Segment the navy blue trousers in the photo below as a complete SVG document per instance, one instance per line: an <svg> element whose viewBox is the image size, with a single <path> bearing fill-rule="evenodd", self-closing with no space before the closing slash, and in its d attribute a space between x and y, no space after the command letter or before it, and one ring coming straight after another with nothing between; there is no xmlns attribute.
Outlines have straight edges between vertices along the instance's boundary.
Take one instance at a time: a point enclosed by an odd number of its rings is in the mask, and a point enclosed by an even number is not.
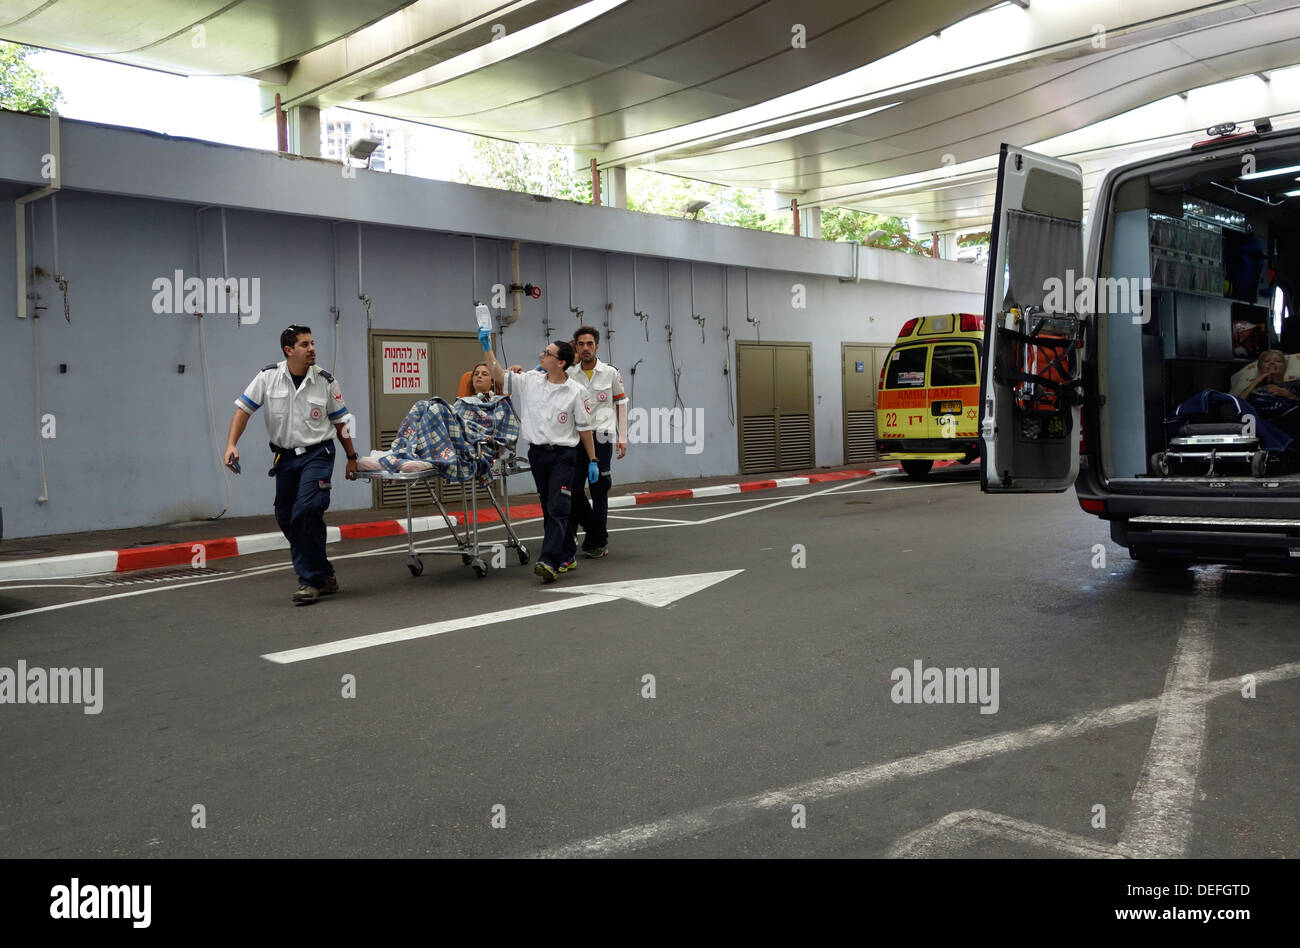
<svg viewBox="0 0 1300 948"><path fill-rule="evenodd" d="M596 456L599 472L598 480L592 485L587 480L588 458L585 447L580 442L575 451L575 480L573 489L572 510L566 544L566 552L570 554L576 551L576 533L579 526L584 530L583 550L591 551L608 544L607 522L608 510L608 496L612 483L611 469L614 445L611 441L596 437L595 442ZM591 501L587 501L586 490L590 487Z"/></svg>
<svg viewBox="0 0 1300 948"><path fill-rule="evenodd" d="M575 476L573 448L552 449L530 446L528 460L537 489L543 513L544 532L543 545L539 560L554 568L573 554L576 547L567 548L569 522Z"/></svg>
<svg viewBox="0 0 1300 948"><path fill-rule="evenodd" d="M326 527L323 515L330 505L332 473L335 459L334 443L330 441L309 450L301 456L286 451L276 469L276 491L274 510L278 525L290 544L292 561L300 582L320 588L335 571L326 556Z"/></svg>

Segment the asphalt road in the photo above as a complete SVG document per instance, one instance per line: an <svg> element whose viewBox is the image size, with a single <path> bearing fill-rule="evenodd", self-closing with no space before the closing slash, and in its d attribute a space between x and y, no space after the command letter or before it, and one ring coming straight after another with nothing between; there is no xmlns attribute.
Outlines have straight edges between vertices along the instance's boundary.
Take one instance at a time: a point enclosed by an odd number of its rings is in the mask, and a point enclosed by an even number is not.
<svg viewBox="0 0 1300 948"><path fill-rule="evenodd" d="M294 582L284 551L210 563L211 573L117 586L77 582L0 584L0 668L102 668L101 713L73 704L0 704L0 856L1021 856L1298 857L1300 751L1291 728L1300 707L1300 650L1294 617L1300 594L1292 578L1209 567L1168 574L1133 564L1072 496L983 497L969 470L952 471L921 485L895 477L615 511L611 554L546 587L511 552L481 581L455 556L427 556L421 577L408 575L404 546L381 540L330 545L343 591L307 608L290 605ZM986 687L959 695L947 669L973 669ZM914 703L901 702L903 678L921 663ZM518 525L536 555L540 523ZM416 628L396 642L359 638ZM349 651L300 652L348 640Z"/></svg>

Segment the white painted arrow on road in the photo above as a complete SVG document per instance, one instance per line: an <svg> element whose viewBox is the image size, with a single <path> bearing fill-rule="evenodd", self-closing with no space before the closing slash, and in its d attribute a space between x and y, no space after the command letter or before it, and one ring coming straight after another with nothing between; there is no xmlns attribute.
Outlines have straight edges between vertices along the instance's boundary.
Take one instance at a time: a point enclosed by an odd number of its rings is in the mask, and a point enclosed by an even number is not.
<svg viewBox="0 0 1300 948"><path fill-rule="evenodd" d="M263 655L264 659L281 664L288 664L371 647L432 636L467 628L473 628L624 599L655 607L663 607L738 574L744 570L729 570L715 572L571 587L560 587L549 591L573 594L574 598L553 600L548 602L355 637L327 643Z"/></svg>

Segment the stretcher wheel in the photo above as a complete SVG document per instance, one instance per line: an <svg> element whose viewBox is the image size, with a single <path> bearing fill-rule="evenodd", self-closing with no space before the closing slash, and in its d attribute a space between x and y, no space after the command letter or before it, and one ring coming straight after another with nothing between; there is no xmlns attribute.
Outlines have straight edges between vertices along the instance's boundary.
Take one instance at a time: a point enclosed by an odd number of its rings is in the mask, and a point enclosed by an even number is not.
<svg viewBox="0 0 1300 948"><path fill-rule="evenodd" d="M422 574L423 568L423 562L419 557L415 557L408 561L408 568L412 576L418 576Z"/></svg>
<svg viewBox="0 0 1300 948"><path fill-rule="evenodd" d="M1171 471L1171 467L1165 452L1157 452L1152 455L1150 461L1152 470L1163 476L1168 476Z"/></svg>
<svg viewBox="0 0 1300 948"><path fill-rule="evenodd" d="M486 565L481 558L474 558L471 564L476 575L480 579L486 576L488 569Z"/></svg>
<svg viewBox="0 0 1300 948"><path fill-rule="evenodd" d="M470 565L473 559L471 555L467 553L462 553L462 563L465 565Z"/></svg>
<svg viewBox="0 0 1300 948"><path fill-rule="evenodd" d="M528 550L523 544L519 544L517 550L517 556L521 565L526 565L529 561L530 555Z"/></svg>
<svg viewBox="0 0 1300 948"><path fill-rule="evenodd" d="M1264 477L1267 471L1267 452L1261 450L1254 453L1251 458L1251 474L1255 477Z"/></svg>

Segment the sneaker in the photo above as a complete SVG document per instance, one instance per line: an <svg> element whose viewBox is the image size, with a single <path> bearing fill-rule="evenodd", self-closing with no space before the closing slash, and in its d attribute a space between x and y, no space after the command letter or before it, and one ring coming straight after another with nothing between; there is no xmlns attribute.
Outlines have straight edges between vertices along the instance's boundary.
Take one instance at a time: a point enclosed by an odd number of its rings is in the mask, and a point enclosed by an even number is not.
<svg viewBox="0 0 1300 948"><path fill-rule="evenodd" d="M602 546L590 549L583 549L583 555L588 558L599 558L609 555L608 545L602 545Z"/></svg>
<svg viewBox="0 0 1300 948"><path fill-rule="evenodd" d="M575 570L577 566L576 557L571 557L560 563L558 567L558 572L562 573Z"/></svg>
<svg viewBox="0 0 1300 948"><path fill-rule="evenodd" d="M339 585L334 574L330 574L326 579L324 587L320 588L320 594L324 595L339 592Z"/></svg>
<svg viewBox="0 0 1300 948"><path fill-rule="evenodd" d="M321 590L316 587L306 584L301 584L293 596L293 602L297 605L306 605L316 602L320 594Z"/></svg>
<svg viewBox="0 0 1300 948"><path fill-rule="evenodd" d="M544 583L554 582L557 578L558 574L554 568L544 562L539 561L535 566L534 570L535 574L541 577Z"/></svg>

